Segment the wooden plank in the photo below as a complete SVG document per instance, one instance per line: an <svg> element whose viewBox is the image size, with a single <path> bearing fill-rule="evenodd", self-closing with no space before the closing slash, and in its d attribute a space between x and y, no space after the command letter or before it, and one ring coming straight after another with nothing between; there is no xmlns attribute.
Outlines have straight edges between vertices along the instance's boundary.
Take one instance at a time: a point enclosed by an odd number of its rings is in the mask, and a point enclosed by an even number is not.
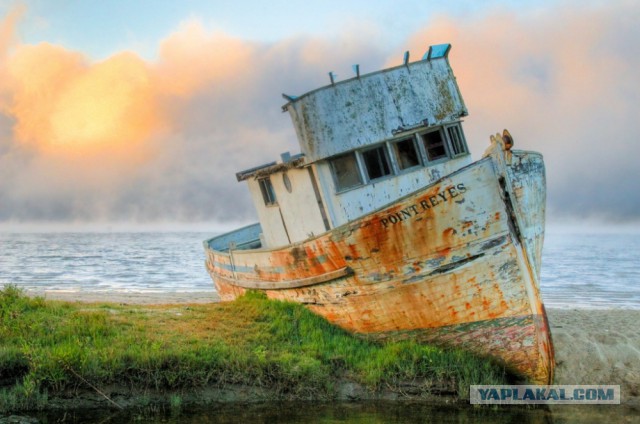
<svg viewBox="0 0 640 424"><path fill-rule="evenodd" d="M353 271L348 266L343 268L320 275L299 279L283 281L256 281L236 279L229 279L222 277L228 284L246 289L273 290L278 290L298 288L310 286L327 282L352 275L353 275Z"/></svg>

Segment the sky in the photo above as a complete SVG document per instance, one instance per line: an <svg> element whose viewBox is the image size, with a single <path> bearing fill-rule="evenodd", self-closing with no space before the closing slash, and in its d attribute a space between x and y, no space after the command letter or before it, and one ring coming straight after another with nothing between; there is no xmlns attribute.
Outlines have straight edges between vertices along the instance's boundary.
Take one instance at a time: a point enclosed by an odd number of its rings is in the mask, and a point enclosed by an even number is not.
<svg viewBox="0 0 640 424"><path fill-rule="evenodd" d="M418 60L431 44L452 43L450 61L470 114L463 123L467 140L475 159L488 147L489 135L508 127L518 148L542 152L546 160L548 193L547 214L549 222L564 223L639 224L640 220L640 113L640 1L369 1L160 1L0 0L0 227L52 224L129 223L135 225L251 222L256 219L247 188L235 180L235 172L277 159L283 151L300 151L289 116L281 112L282 93L299 94L327 84L329 70L340 80L352 77L351 65L359 63L362 74L400 64L405 50Z"/></svg>

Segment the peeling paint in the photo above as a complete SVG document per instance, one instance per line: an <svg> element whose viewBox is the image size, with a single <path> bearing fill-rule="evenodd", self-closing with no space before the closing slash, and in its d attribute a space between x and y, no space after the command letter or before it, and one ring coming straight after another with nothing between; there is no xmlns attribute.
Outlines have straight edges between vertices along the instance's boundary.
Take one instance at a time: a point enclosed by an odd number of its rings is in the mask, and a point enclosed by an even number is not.
<svg viewBox="0 0 640 424"><path fill-rule="evenodd" d="M302 151L309 160L313 162L391 137L397 129L427 122L431 126L453 121L467 113L456 82L446 57L436 59L419 61L373 73L338 83L330 89L318 89L297 98L285 106L292 118Z"/></svg>
<svg viewBox="0 0 640 424"><path fill-rule="evenodd" d="M291 198L283 192L282 205L264 205L256 181L249 181L262 225L250 226L205 242L206 266L223 301L233 300L249 289L264 290L269 298L300 302L343 329L375 339L413 339L463 348L498 360L536 384L552 383L554 362L552 341L539 289L540 267L544 231L546 184L541 154L512 150L513 139L507 132L491 137L491 145L482 159L472 163L467 151L433 155L434 162L371 181L361 187L336 193L327 157L364 146L399 141L410 129L415 136L429 126L458 122L467 112L446 57L448 44L437 48L443 55L333 84L296 98L287 104L305 159L296 167L285 168L294 187ZM300 186L305 200L293 195ZM309 205L319 208L308 214Z"/></svg>
<svg viewBox="0 0 640 424"><path fill-rule="evenodd" d="M301 302L341 327L374 337L415 337L461 347L499 358L532 381L548 382L553 371L549 353L544 351L539 341L551 344L543 314L532 302L541 304L540 298L529 298L528 284L537 285L537 276L527 270L525 243L519 243L509 223L509 211L501 196L503 190L493 158L487 157L377 212L296 245L279 249L234 251L231 265L228 253L207 249L209 271L223 300L231 300L246 290L234 284L234 280L281 283L330 273L348 266L354 274L306 287L265 290L269 297ZM434 197L445 188L460 185L470 187L463 195L470 208L454 202L446 202L424 210L421 217L413 215L387 228L379 223L385 217ZM448 329L458 335L466 328L483 328L482 338L446 336ZM525 329L512 324L526 321ZM512 349L516 342L520 348Z"/></svg>

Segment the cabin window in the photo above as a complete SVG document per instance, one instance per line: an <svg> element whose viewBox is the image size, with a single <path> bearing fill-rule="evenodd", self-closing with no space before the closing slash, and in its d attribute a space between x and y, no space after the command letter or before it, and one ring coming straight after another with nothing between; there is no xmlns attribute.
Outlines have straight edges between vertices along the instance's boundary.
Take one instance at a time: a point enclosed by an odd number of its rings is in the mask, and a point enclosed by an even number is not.
<svg viewBox="0 0 640 424"><path fill-rule="evenodd" d="M454 156L459 155L466 152L466 150L463 135L461 129L459 125L455 125L447 128L447 132L451 143L452 151Z"/></svg>
<svg viewBox="0 0 640 424"><path fill-rule="evenodd" d="M358 165L355 153L351 152L334 158L330 161L334 176L337 188L337 191L342 191L362 184L362 180L360 174Z"/></svg>
<svg viewBox="0 0 640 424"><path fill-rule="evenodd" d="M269 177L263 178L258 180L258 181L263 198L265 205L269 206L277 204L275 193L273 186Z"/></svg>
<svg viewBox="0 0 640 424"><path fill-rule="evenodd" d="M421 134L420 136L424 144L427 155L429 161L434 161L446 157L447 155L444 137L443 139L442 134L439 130Z"/></svg>
<svg viewBox="0 0 640 424"><path fill-rule="evenodd" d="M387 153L384 145L369 150L363 151L362 156L367 172L369 180L374 180L391 174L391 169Z"/></svg>
<svg viewBox="0 0 640 424"><path fill-rule="evenodd" d="M397 160L398 168L402 170L408 169L420 165L419 154L415 142L413 138L408 138L403 140L393 143L393 147Z"/></svg>

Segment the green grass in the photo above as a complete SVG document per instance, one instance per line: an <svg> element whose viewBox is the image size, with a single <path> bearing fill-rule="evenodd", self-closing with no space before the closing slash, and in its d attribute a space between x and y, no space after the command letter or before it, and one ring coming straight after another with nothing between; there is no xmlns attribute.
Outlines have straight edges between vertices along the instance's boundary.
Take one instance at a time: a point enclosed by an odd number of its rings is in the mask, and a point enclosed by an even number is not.
<svg viewBox="0 0 640 424"><path fill-rule="evenodd" d="M460 351L445 350L408 341L382 344L354 337L298 304L268 300L263 294L251 292L233 302L203 305L169 305L157 306L67 303L28 297L14 286L5 286L0 292L0 412L14 410L46 407L47 400L66 391L92 386L98 388L114 384L136 389L153 389L169 392L172 406L182 407L182 398L175 393L204 387L240 384L267 388L278 399L330 399L335 396L335 382L346 378L375 390L382 387L393 387L404 381L429 381L457 388L459 397L468 396L468 384L498 384L506 382L504 371L491 363Z"/></svg>

